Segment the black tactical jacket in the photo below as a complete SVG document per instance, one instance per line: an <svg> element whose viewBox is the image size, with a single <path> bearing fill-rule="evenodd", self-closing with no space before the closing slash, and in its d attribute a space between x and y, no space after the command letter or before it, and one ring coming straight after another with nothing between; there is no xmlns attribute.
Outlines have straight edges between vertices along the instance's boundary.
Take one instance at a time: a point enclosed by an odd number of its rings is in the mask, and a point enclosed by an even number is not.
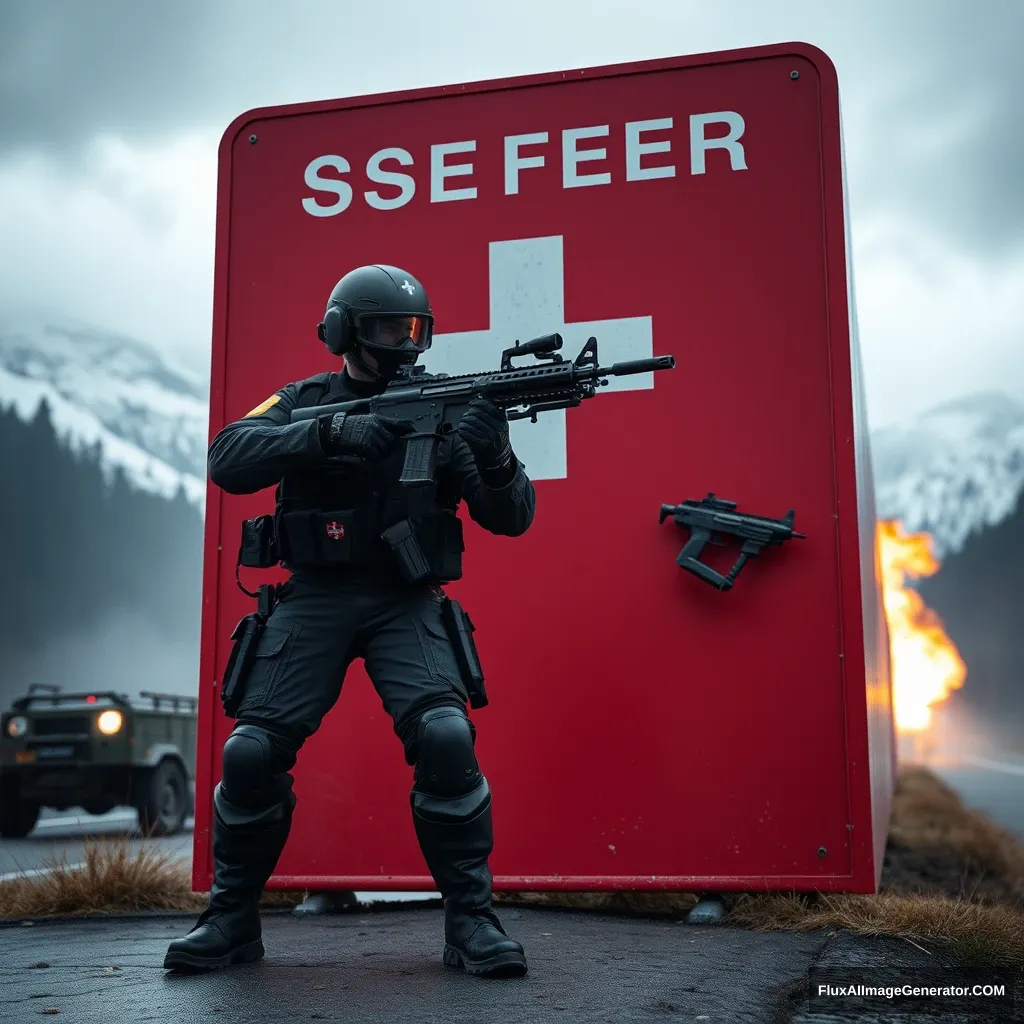
<svg viewBox="0 0 1024 1024"><path fill-rule="evenodd" d="M410 512L405 491L398 482L404 458L404 444L378 462L344 462L328 457L322 448L316 419L289 423L291 409L368 397L382 390L379 384L355 381L343 370L287 384L246 416L225 426L211 441L208 458L210 476L214 484L231 494L249 494L276 484L276 517L281 544L280 559L286 568L331 564L378 568L391 575L396 565L392 549L380 536L385 529L411 517L418 522L419 539L438 568L436 575L443 582L461 576L462 527L454 513L464 499L472 519L491 534L521 536L533 522L536 490L518 460L512 478L482 480L467 443L453 433L439 444L436 479L426 516L421 508ZM312 547L306 544L307 533L314 538Z"/></svg>

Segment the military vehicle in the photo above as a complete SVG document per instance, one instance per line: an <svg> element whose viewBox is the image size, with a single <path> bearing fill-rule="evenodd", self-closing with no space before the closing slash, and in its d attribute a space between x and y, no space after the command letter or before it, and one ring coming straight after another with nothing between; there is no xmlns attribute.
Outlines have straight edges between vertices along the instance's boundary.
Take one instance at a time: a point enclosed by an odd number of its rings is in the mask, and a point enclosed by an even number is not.
<svg viewBox="0 0 1024 1024"><path fill-rule="evenodd" d="M67 693L56 687L36 683L0 717L0 837L21 839L33 831L43 807L60 810L81 806L88 814L101 815L119 806L134 808L143 835L168 836L181 830L186 819L194 810L194 783L197 725L197 698L142 690L137 701L110 691Z"/></svg>

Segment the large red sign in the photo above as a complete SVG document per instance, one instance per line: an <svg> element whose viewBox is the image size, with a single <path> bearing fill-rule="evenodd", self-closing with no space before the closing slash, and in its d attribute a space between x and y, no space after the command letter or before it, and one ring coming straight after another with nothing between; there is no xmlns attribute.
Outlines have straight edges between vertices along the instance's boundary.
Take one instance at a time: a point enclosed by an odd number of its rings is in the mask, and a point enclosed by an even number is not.
<svg viewBox="0 0 1024 1024"><path fill-rule="evenodd" d="M211 434L293 380L336 366L314 332L333 284L350 268L373 261L399 265L424 281L436 314L435 344L422 361L434 373L497 369L503 347L558 331L571 358L593 334L602 364L671 353L676 370L613 379L582 407L512 424L512 442L537 488L536 520L521 538L493 537L464 516L465 578L449 588L472 616L491 703L474 717L479 760L495 795L495 888L874 889L889 812L892 746L885 625L880 613L873 538L874 512L854 321L850 314L837 83L829 58L813 47L795 44L387 95L250 111L227 129L220 152ZM408 800L412 772L359 662L350 670L337 705L298 756L295 825L271 888L434 889L414 837ZM209 886L211 796L230 723L219 710L217 683L237 620L253 608L233 579L240 521L273 509L273 492L231 497L211 486L208 498L194 882ZM676 565L688 532L659 519L659 507L710 493L738 502L738 511L779 518L792 507L800 538L750 559L732 591L719 591ZM721 570L737 551L712 549L705 560ZM248 588L281 575L242 570Z"/></svg>

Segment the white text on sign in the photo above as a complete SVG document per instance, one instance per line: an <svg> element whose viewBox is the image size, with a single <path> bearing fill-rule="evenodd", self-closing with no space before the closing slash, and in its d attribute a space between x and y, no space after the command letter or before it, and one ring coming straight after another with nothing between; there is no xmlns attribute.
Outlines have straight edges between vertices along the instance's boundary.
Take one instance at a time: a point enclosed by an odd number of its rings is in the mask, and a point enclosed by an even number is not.
<svg viewBox="0 0 1024 1024"><path fill-rule="evenodd" d="M504 195L520 194L526 172L546 166L549 158L561 159L563 189L612 184L614 171L608 167L607 146L601 143L610 136L610 124L563 129L557 153L547 131L503 137ZM625 162L617 171L628 182L677 176L671 154L673 117L625 122ZM725 149L731 172L748 169L742 139L745 120L734 111L723 111L690 115L688 138L690 175L706 174L708 150ZM430 148L429 185L431 203L478 199L478 185L473 183L474 167L471 155L477 152L477 140L436 143ZM379 190L366 188L361 195L369 207L384 211L397 209L409 203L417 193L417 176L395 168L414 168L414 158L406 148L392 147L377 150L365 161L366 182L389 187L385 196ZM302 197L302 208L313 217L332 217L349 209L355 195L352 183L345 178L353 171L348 157L328 153L309 161L304 172L304 182L312 191L335 197L329 203L315 195ZM708 128L718 126L709 138Z"/></svg>

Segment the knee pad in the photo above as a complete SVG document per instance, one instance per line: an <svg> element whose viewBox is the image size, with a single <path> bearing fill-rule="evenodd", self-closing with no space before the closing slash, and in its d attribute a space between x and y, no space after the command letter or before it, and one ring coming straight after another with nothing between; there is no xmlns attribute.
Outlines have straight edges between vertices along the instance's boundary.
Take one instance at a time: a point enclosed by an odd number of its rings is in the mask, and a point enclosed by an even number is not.
<svg viewBox="0 0 1024 1024"><path fill-rule="evenodd" d="M424 712L418 723L416 744L417 756L415 778L411 799L414 810L422 816L445 820L467 820L475 816L489 803L490 793L486 778L482 774L475 755L475 730L462 707L437 707Z"/></svg>
<svg viewBox="0 0 1024 1024"><path fill-rule="evenodd" d="M395 724L395 731L403 746L406 763L411 767L416 766L420 759L419 748L423 725L429 712L442 709L455 709L465 713L465 701L452 693L445 695L433 695L415 703L403 717ZM475 726L468 718L471 735L475 738Z"/></svg>
<svg viewBox="0 0 1024 1024"><path fill-rule="evenodd" d="M224 743L222 762L222 778L215 795L220 805L256 810L277 808L290 797L294 800L291 791L292 779L288 772L296 763L297 749L293 741L261 725L250 723L239 723Z"/></svg>

